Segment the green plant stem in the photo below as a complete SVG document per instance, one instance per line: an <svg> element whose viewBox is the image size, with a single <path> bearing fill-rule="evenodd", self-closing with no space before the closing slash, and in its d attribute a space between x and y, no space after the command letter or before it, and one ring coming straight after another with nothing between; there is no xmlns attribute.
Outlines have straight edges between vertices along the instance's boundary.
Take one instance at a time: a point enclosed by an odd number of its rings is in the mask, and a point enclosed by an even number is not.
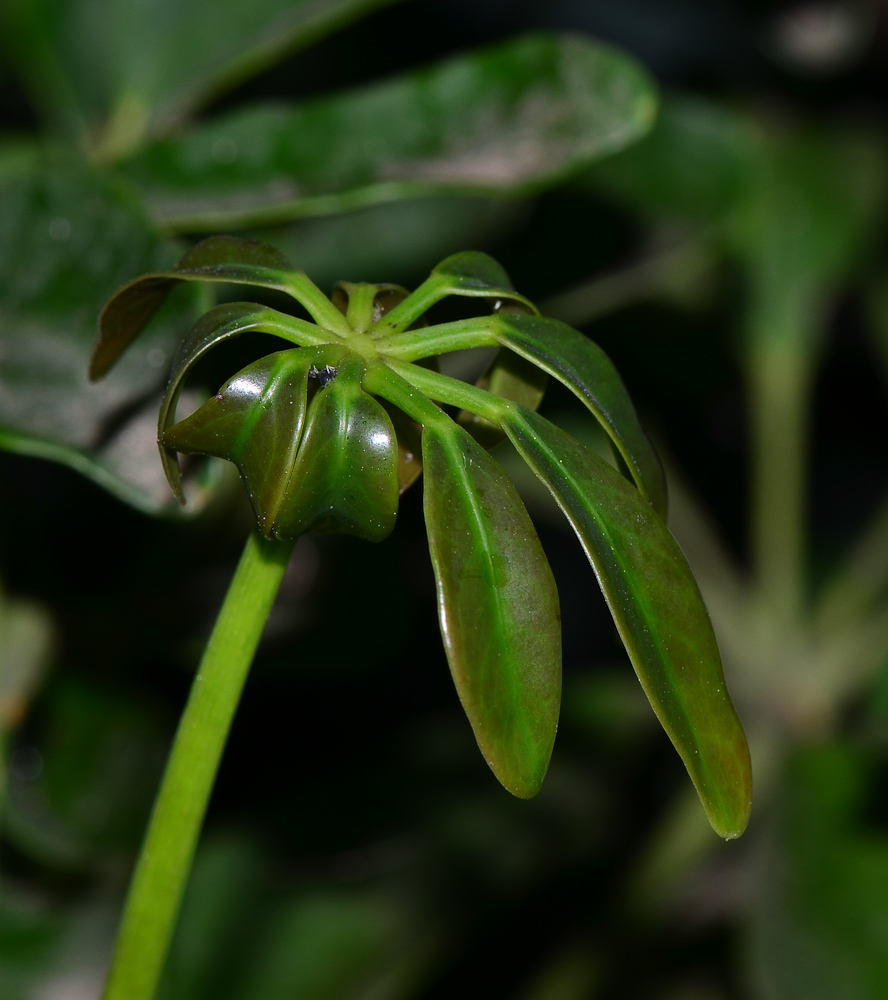
<svg viewBox="0 0 888 1000"><path fill-rule="evenodd" d="M808 452L807 436L813 365L811 354L795 337L759 338L751 348L748 369L752 440L752 511L751 534L754 563L762 597L772 617L784 624L797 621L801 611L804 591Z"/></svg>
<svg viewBox="0 0 888 1000"><path fill-rule="evenodd" d="M215 777L242 688L294 544L268 541L254 530L247 543L199 667L174 742L131 884L103 1000L152 1000L158 984Z"/></svg>
<svg viewBox="0 0 888 1000"><path fill-rule="evenodd" d="M760 288L749 319L747 360L752 462L752 484L750 538L759 593L769 618L780 627L798 624L805 595L806 562L808 461L811 396L823 305L815 292L806 286L781 288L770 282L764 291Z"/></svg>

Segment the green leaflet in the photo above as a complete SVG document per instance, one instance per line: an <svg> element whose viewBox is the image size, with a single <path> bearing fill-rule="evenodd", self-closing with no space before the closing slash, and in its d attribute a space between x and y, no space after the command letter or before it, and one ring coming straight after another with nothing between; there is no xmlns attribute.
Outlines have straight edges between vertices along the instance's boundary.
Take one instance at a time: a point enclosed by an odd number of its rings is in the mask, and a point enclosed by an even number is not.
<svg viewBox="0 0 888 1000"><path fill-rule="evenodd" d="M576 330L557 320L516 312L514 304L508 303L493 316L437 325L420 331L404 331L393 334L380 341L380 349L394 359L413 361L441 353L469 347L500 345L556 378L582 400L608 433L619 459L624 462L636 484L661 516L665 516L667 505L666 482L659 459L642 428L631 400L615 367L599 346ZM532 404L532 385L522 388L515 401ZM513 381L509 393L517 387ZM511 398L507 392L501 392L505 398Z"/></svg>
<svg viewBox="0 0 888 1000"><path fill-rule="evenodd" d="M636 490L595 453L535 413L514 407L504 413L502 425L517 450L553 495L572 524L592 564L637 675L658 718L684 761L714 830L726 839L739 836L746 827L751 802L751 767L745 736L726 689L720 658L712 628L696 584L682 552L661 521Z"/></svg>
<svg viewBox="0 0 888 1000"><path fill-rule="evenodd" d="M559 714L561 679L561 632L558 595L552 573L527 512L508 478L491 457L461 428L434 423L423 426L424 507L432 560L436 575L441 628L454 681L484 757L500 781L511 793L527 799L538 792L550 759Z"/></svg>
<svg viewBox="0 0 888 1000"><path fill-rule="evenodd" d="M226 236L213 236L202 241L185 254L172 270L143 275L119 289L106 303L99 318L99 335L90 364L90 377L95 380L101 378L155 314L176 284L183 281L243 284L279 290L291 295L304 306L317 323L340 335L348 329L342 315L304 273L297 270L275 247L255 241ZM292 317L285 317L294 329L309 329L309 325Z"/></svg>
<svg viewBox="0 0 888 1000"><path fill-rule="evenodd" d="M317 351L289 350L267 356L241 370L190 416L161 432L161 443L175 462L175 452L210 455L232 461L240 471L261 531L267 538L272 536L274 523L301 436L306 407L309 369L314 362L325 363Z"/></svg>
<svg viewBox="0 0 888 1000"><path fill-rule="evenodd" d="M313 344L318 338L310 326L274 310L248 303L229 303L218 306L204 314L192 327L182 342L173 363L172 370L159 408L158 433L160 441L165 440L164 435L174 420L177 401L186 376L201 357L210 349L224 340L249 331L260 331L275 334L292 342ZM162 445L161 458L168 481L178 499L182 500L179 469L174 448ZM335 352L336 347L332 346L327 350Z"/></svg>
<svg viewBox="0 0 888 1000"><path fill-rule="evenodd" d="M773 810L764 829L750 903L744 951L753 995L791 1000L840 997L844 1000L882 1000L888 980L888 956L882 935L888 886L888 839L883 828L871 822L873 803L881 799L880 754L867 746L820 739L789 748L772 794Z"/></svg>
<svg viewBox="0 0 888 1000"><path fill-rule="evenodd" d="M660 516L665 518L667 506L666 482L659 459L641 427L633 405L620 377L609 358L599 346L579 332L557 320L535 316L504 314L496 318L498 342L537 365L573 391L588 407L608 433L619 457L623 459L638 487Z"/></svg>

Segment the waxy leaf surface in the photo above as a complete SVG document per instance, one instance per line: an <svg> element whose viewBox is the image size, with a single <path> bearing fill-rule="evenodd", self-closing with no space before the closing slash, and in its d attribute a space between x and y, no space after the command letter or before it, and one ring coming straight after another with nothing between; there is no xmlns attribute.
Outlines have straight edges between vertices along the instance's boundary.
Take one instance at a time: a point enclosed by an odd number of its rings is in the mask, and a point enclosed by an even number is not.
<svg viewBox="0 0 888 1000"><path fill-rule="evenodd" d="M186 377L196 363L212 348L223 341L247 332L263 332L275 334L296 343L314 343L308 338L315 335L310 326L272 309L249 303L227 303L209 310L191 328L181 343L174 359L168 382L159 408L158 437L163 442L167 431L175 422L176 406ZM175 451L172 447L164 446L161 455L168 480L177 497L182 500L179 484L179 469ZM326 357L333 362L339 359L335 345L329 349Z"/></svg>
<svg viewBox="0 0 888 1000"><path fill-rule="evenodd" d="M529 36L353 92L315 100L296 107L281 105L252 107L220 117L179 137L159 143L123 166L127 177L144 196L153 217L166 229L192 232L284 221L306 215L346 210L382 201L439 192L497 194L537 190L643 136L653 120L657 100L650 79L632 59L611 48L579 37Z"/></svg>
<svg viewBox="0 0 888 1000"><path fill-rule="evenodd" d="M175 452L209 455L232 461L239 469L262 532L270 538L300 440L306 408L309 368L319 359L317 350L279 352L265 357L241 370L212 397L188 417L162 432L161 442L172 458Z"/></svg>
<svg viewBox="0 0 888 1000"><path fill-rule="evenodd" d="M666 483L660 461L641 426L631 400L615 367L601 348L587 337L560 321L543 317L506 314L496 317L496 336L500 343L540 367L572 390L588 407L608 433L618 454L625 462L638 487L661 516L665 517L667 505Z"/></svg>
<svg viewBox="0 0 888 1000"><path fill-rule="evenodd" d="M189 281L252 285L286 292L298 298L317 322L339 331L344 330L344 319L331 303L304 274L296 269L283 254L268 244L227 236L214 236L203 240L182 257L173 269L162 272L145 274L121 288L106 302L99 318L99 336L90 365L90 378L101 378L149 321L178 282Z"/></svg>
<svg viewBox="0 0 888 1000"><path fill-rule="evenodd" d="M394 529L399 495L397 442L391 420L379 402L361 389L362 361L351 359L342 363L330 381L318 390L309 407L304 434L269 536L285 539L294 538L311 529L331 530L360 537L370 541L381 541Z"/></svg>
<svg viewBox="0 0 888 1000"><path fill-rule="evenodd" d="M591 450L532 411L513 409L505 416L503 426L516 449L551 492L573 526L591 562L639 680L660 721L684 761L714 830L726 839L739 836L747 825L751 796L751 768L746 739L726 689L718 647L694 578L678 545L638 491Z"/></svg>
<svg viewBox="0 0 888 1000"><path fill-rule="evenodd" d="M431 554L437 582L441 628L454 681L483 755L503 786L521 798L536 795L546 771L556 732L560 702L561 674L561 628L557 588L536 532L514 486L496 462L462 429L423 426L424 507Z"/></svg>

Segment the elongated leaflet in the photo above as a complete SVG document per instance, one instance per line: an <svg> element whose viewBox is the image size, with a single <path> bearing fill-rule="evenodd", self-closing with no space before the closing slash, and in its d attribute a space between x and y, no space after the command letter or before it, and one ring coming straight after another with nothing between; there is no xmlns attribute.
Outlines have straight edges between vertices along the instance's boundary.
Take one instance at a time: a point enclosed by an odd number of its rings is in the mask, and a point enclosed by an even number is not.
<svg viewBox="0 0 888 1000"><path fill-rule="evenodd" d="M726 839L739 836L747 825L751 801L751 766L745 736L726 689L718 647L699 590L681 550L659 518L634 487L591 450L537 414L513 405L503 416L502 425L516 449L551 492L573 526L591 562L639 680L660 721L686 765L713 829Z"/></svg>

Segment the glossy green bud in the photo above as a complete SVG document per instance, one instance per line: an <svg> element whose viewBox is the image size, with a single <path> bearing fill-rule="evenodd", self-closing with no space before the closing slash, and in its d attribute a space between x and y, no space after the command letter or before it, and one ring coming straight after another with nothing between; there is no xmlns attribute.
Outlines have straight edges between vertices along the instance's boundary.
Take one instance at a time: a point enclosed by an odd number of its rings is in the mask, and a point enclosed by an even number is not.
<svg viewBox="0 0 888 1000"><path fill-rule="evenodd" d="M285 496L276 520L275 535L281 538L293 538L310 529L332 531L354 535L372 541L384 540L394 527L399 499L397 441L391 420L379 402L361 389L362 361L350 358L334 371L317 370L318 381L325 382L318 390L308 409L306 424Z"/></svg>
<svg viewBox="0 0 888 1000"><path fill-rule="evenodd" d="M378 542L394 528L398 503L398 452L394 428L382 405L360 388L364 366L359 358L349 357L337 366L329 363L343 352L320 349L289 350L267 356L241 370L198 410L163 433L163 446L184 453L210 455L231 460L239 469L263 534L268 538L291 539L311 529L341 532Z"/></svg>

